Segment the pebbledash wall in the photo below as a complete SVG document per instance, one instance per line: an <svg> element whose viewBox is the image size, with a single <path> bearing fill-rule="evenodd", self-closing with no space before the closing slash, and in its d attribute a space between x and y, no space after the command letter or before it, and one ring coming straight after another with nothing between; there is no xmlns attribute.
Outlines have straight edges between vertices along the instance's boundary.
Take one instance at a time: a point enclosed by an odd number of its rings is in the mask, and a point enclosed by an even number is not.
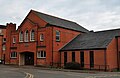
<svg viewBox="0 0 120 78"><path fill-rule="evenodd" d="M44 15L39 16L39 13L32 10L29 13L18 28L16 31L16 24L11 23L7 23L6 27L2 28L0 28L1 29L3 30L3 34L0 35L0 45L2 45L0 48L0 59L4 60L4 63L7 64L27 65L35 65L33 66L40 65L47 66L56 65L64 67L64 65L68 62L76 62L80 63L83 68L88 69L103 69L108 70L119 69L120 67L120 40L119 36L112 39L112 40L109 44L106 49L94 49L74 50L70 50L72 49L66 50L60 50L80 34L88 33L89 31L83 28L84 31L79 31L75 29L74 30L74 26L71 26L68 28L62 26L56 25L56 24L60 22L60 25L62 25L64 22L65 24L66 25L70 23L67 23L72 21L68 21L65 23L66 20L62 19L57 18L53 16L44 17ZM50 21L50 20L47 20L52 18L50 17L54 17L55 18ZM1 40L5 39L6 41L4 42ZM56 20L60 19L57 22ZM53 23L54 24L49 24L51 23ZM78 29L80 28L75 27ZM55 22L55 25L54 23L52 22ZM4 45L4 49L3 47Z"/></svg>

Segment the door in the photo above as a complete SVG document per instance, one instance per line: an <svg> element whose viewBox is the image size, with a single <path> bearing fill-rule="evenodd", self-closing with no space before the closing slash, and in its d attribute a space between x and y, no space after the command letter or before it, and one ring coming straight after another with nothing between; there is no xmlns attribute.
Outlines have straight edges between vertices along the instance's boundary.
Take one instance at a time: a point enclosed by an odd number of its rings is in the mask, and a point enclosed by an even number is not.
<svg viewBox="0 0 120 78"><path fill-rule="evenodd" d="M64 52L64 65L66 65L67 61L67 52Z"/></svg>
<svg viewBox="0 0 120 78"><path fill-rule="evenodd" d="M26 52L25 55L25 65L34 65L34 53L30 52Z"/></svg>
<svg viewBox="0 0 120 78"><path fill-rule="evenodd" d="M84 52L80 52L80 61L81 67L84 67Z"/></svg>
<svg viewBox="0 0 120 78"><path fill-rule="evenodd" d="M90 51L90 68L94 67L94 52L92 51Z"/></svg>

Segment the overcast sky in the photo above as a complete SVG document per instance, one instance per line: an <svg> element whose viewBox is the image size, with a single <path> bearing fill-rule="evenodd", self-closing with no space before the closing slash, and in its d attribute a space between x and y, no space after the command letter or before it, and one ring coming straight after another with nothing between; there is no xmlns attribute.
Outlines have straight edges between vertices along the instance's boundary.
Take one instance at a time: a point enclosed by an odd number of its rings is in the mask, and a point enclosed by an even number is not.
<svg viewBox="0 0 120 78"><path fill-rule="evenodd" d="M0 0L0 24L6 25L4 24L11 22L18 24L17 25L17 26L20 25L23 20L31 9L36 10L40 12L46 13L52 15L59 17L76 22L86 28L90 30L98 31L100 30L113 29L120 28L120 0Z"/></svg>

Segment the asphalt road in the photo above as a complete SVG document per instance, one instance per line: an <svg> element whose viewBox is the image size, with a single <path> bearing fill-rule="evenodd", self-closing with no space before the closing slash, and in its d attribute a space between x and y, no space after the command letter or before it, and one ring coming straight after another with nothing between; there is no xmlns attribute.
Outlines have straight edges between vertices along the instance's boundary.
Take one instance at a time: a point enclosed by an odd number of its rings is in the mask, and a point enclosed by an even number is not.
<svg viewBox="0 0 120 78"><path fill-rule="evenodd" d="M48 70L44 70L39 68L31 67L33 66L21 67L16 67L12 66L0 65L0 78L120 78L120 72L104 72L90 73L83 73L69 72L62 71Z"/></svg>

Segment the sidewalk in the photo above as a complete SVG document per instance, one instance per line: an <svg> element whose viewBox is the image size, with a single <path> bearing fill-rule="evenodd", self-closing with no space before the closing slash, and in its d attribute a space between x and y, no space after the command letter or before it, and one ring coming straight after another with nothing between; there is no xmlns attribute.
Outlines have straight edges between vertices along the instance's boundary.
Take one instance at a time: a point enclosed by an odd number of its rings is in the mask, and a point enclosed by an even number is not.
<svg viewBox="0 0 120 78"><path fill-rule="evenodd" d="M9 66L19 68L26 68L24 69L32 68L42 70L46 70L57 71L70 72L83 73L89 73L94 74L102 72L105 72L103 71L88 70L74 70L66 69L58 68L44 67L30 66L25 66L11 65L6 65Z"/></svg>

